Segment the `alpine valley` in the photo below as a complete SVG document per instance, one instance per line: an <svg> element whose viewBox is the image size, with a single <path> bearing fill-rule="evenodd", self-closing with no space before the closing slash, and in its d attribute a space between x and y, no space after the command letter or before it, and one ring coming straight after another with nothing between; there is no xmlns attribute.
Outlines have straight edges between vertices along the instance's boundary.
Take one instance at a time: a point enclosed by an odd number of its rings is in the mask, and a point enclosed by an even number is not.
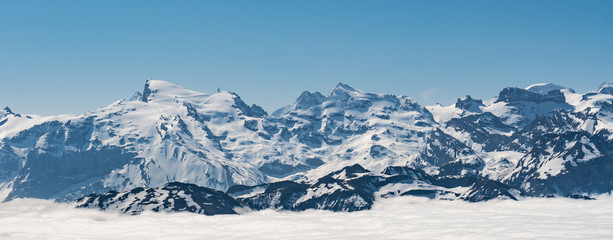
<svg viewBox="0 0 613 240"><path fill-rule="evenodd" d="M498 97L484 101L465 96L450 106L422 106L409 97L364 92L341 83L336 84L327 94L304 91L294 103L269 114L257 105L247 105L236 93L221 91L209 94L192 91L165 81L147 80L142 93L138 92L129 100L121 100L102 108L78 115L40 116L15 113L8 107L0 111L0 200L7 201L17 198L41 198L74 203L80 207L107 209L133 214L148 210L173 212L182 211L211 215L237 213L244 209L279 209L297 211L312 209L351 211L370 209L375 199L410 195L445 200L481 201L493 199L519 199L523 197L563 197L588 198L592 194L610 193L613 189L613 84L605 83L596 91L580 94L571 89L552 84L537 84L524 88L507 87L501 90Z"/></svg>

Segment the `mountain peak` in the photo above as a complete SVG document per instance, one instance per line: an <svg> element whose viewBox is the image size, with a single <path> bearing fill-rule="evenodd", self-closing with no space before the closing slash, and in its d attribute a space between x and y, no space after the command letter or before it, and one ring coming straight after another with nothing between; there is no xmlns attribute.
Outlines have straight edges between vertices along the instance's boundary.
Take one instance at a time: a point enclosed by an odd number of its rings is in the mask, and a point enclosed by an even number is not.
<svg viewBox="0 0 613 240"><path fill-rule="evenodd" d="M309 108L320 104L325 101L325 96L318 92L312 93L308 91L304 91L298 98L292 107L292 109L309 109Z"/></svg>
<svg viewBox="0 0 613 240"><path fill-rule="evenodd" d="M469 95L464 96L466 97L459 98L456 102L455 107L461 109L473 112L479 112L483 111L479 108L484 105L481 99L474 99Z"/></svg>
<svg viewBox="0 0 613 240"><path fill-rule="evenodd" d="M3 110L7 113L10 114L14 114L11 109L7 106L7 108L6 106Z"/></svg>
<svg viewBox="0 0 613 240"><path fill-rule="evenodd" d="M129 100L130 101L138 101L142 100L142 98L143 94L139 91L136 91L133 95Z"/></svg>
<svg viewBox="0 0 613 240"><path fill-rule="evenodd" d="M346 84L339 82L335 84L335 85L328 93L327 97L344 97L350 95L350 93L362 93L361 91L354 88Z"/></svg>
<svg viewBox="0 0 613 240"><path fill-rule="evenodd" d="M602 93L607 94L613 95L613 83L609 82L605 82L600 85L598 92Z"/></svg>
<svg viewBox="0 0 613 240"><path fill-rule="evenodd" d="M147 79L142 95L141 101L145 102L149 102L154 100L159 101L178 98L187 98L199 96L205 96L206 94L201 93L194 91L186 89L180 86L166 81L159 80L155 80Z"/></svg>
<svg viewBox="0 0 613 240"><path fill-rule="evenodd" d="M330 90L333 91L337 89L343 89L347 91L356 91L356 89L348 85L341 82L337 82L333 88Z"/></svg>
<svg viewBox="0 0 613 240"><path fill-rule="evenodd" d="M6 107L2 110L0 110L0 118L6 116L13 115L11 116L21 117L21 115L19 114L15 114L8 106ZM1 123L0 125L2 125Z"/></svg>
<svg viewBox="0 0 613 240"><path fill-rule="evenodd" d="M542 95L547 95L550 91L566 89L568 88L558 85L550 83L538 83L529 86L525 88L526 90ZM570 89L569 90L574 93L574 90Z"/></svg>

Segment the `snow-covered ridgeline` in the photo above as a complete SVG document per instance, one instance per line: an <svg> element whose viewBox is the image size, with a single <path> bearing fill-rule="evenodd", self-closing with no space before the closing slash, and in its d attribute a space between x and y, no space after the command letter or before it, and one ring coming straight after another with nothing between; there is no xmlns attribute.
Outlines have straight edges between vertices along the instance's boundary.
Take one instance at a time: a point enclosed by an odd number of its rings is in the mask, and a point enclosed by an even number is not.
<svg viewBox="0 0 613 240"><path fill-rule="evenodd" d="M408 166L441 176L484 176L535 195L565 195L609 191L613 186L592 182L609 182L611 133L613 129L613 96L609 84L603 84L598 91L580 94L571 89L551 84L536 84L525 88L504 88L497 97L483 102L466 95L451 106L421 106L409 97L370 93L339 83L326 94L303 92L294 103L269 115L257 105L248 105L233 92L199 93L165 81L151 80L146 82L143 92L138 92L128 101L122 100L105 107L79 115L41 116L16 114L8 108L0 112L0 198L31 197L73 199L92 193L103 193L110 190L126 191L136 187L157 187L169 182L182 182L222 190L238 184L254 186L284 180L312 183L334 171L356 164L374 172L381 172L390 166ZM568 181L579 176L589 180L572 186ZM592 176L589 171L579 169L595 169Z"/></svg>

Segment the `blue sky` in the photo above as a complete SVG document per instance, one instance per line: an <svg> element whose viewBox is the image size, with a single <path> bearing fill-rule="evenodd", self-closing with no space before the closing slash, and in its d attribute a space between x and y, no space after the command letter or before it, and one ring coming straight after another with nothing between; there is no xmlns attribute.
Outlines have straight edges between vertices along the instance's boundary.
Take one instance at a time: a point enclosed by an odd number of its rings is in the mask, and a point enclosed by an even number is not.
<svg viewBox="0 0 613 240"><path fill-rule="evenodd" d="M141 90L147 78L171 81L190 89L210 93L219 88L236 92L249 104L255 103L270 111L294 101L303 90L326 92L338 81L366 91L411 96L424 106L438 102L448 106L467 93L477 98L490 99L506 86L524 87L533 83L552 82L583 92L596 89L601 82L613 80L613 1L279 1L0 1L0 106L10 106L15 112L44 114L80 113L107 105Z"/></svg>

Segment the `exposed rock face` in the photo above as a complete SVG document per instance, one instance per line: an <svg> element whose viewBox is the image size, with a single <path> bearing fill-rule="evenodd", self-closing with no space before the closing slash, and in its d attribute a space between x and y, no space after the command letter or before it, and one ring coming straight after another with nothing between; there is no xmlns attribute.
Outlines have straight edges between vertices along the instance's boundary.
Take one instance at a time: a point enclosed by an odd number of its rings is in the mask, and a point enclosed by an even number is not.
<svg viewBox="0 0 613 240"><path fill-rule="evenodd" d="M565 96L558 90L553 90L545 94L541 94L519 88L509 87L503 89L499 94L497 102L508 102L508 103L525 101L528 102L540 103L549 101L554 102L561 103L565 103Z"/></svg>
<svg viewBox="0 0 613 240"><path fill-rule="evenodd" d="M476 99L474 99L468 95L466 96L458 99L455 105L456 108L472 112L482 112L481 107L484 107L482 100Z"/></svg>

